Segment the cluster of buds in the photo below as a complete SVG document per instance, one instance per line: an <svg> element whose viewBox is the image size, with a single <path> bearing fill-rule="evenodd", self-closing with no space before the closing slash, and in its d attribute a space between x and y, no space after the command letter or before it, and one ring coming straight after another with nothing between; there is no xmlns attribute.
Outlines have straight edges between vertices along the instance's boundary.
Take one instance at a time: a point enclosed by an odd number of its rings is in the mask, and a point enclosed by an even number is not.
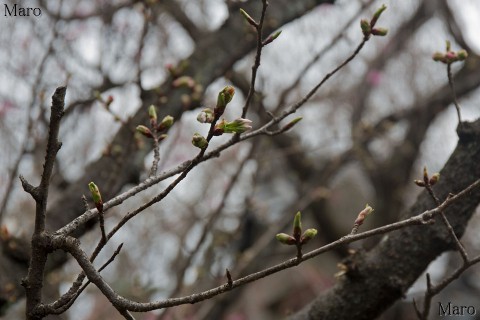
<svg viewBox="0 0 480 320"><path fill-rule="evenodd" d="M213 135L218 136L223 134L224 133L243 133L253 128L252 127L251 125L252 121L248 119L240 118L236 119L236 120L229 122L224 119L217 123L214 128Z"/></svg>
<svg viewBox="0 0 480 320"><path fill-rule="evenodd" d="M309 228L302 233L301 213L297 212L294 218L293 231L292 235L284 233L280 233L276 235L276 239L283 244L290 245L296 245L298 248L307 243L316 236L317 230L313 228Z"/></svg>
<svg viewBox="0 0 480 320"><path fill-rule="evenodd" d="M361 29L365 39L368 39L371 35L378 36L386 36L388 32L388 30L384 28L375 28L375 26L382 13L388 8L384 5L382 5L374 14L371 20L369 21L366 19L362 19L360 22Z"/></svg>
<svg viewBox="0 0 480 320"><path fill-rule="evenodd" d="M414 182L417 186L422 187L430 187L434 185L439 181L440 177L440 173L434 173L430 178L426 167L424 167L423 174L423 180L414 180Z"/></svg>
<svg viewBox="0 0 480 320"><path fill-rule="evenodd" d="M102 199L101 194L98 187L94 182L90 182L88 185L90 191L95 205L99 212L103 212L103 203Z"/></svg>
<svg viewBox="0 0 480 320"><path fill-rule="evenodd" d="M443 52L435 52L432 57L434 61L436 61L441 62L445 64L450 64L457 61L464 61L468 56L468 55L467 51L463 50L463 49L456 52L452 51L451 50L451 43L447 39L446 44L446 52L442 53Z"/></svg>
<svg viewBox="0 0 480 320"><path fill-rule="evenodd" d="M217 99L217 103L214 109L208 108L204 108L197 116L197 121L201 123L207 123L212 124L213 128L211 135L214 136L219 136L225 133L232 133L239 134L252 129L251 125L252 121L247 119L241 118L231 121L223 119L217 123L217 122L224 113L227 106L231 101L235 93L234 87L230 86L225 86L219 93ZM205 149L208 145L208 140L197 132L192 139L192 144L201 149Z"/></svg>
<svg viewBox="0 0 480 320"><path fill-rule="evenodd" d="M158 119L155 105L151 105L148 110L149 117L150 121L150 128L143 125L138 125L135 130L146 137L150 138L154 138L154 131L161 134L157 136L158 141L164 140L167 136L166 132L173 126L174 120L173 116L168 115L163 118L162 121L158 122Z"/></svg>

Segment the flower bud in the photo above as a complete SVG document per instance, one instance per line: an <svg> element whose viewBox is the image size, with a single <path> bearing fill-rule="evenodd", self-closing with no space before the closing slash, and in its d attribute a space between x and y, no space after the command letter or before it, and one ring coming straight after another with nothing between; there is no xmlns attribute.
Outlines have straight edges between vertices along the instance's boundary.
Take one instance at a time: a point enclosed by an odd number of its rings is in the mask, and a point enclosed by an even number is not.
<svg viewBox="0 0 480 320"><path fill-rule="evenodd" d="M172 116L168 115L164 117L161 122L157 127L158 132L159 131L163 131L168 129L172 126L174 122L174 118Z"/></svg>
<svg viewBox="0 0 480 320"><path fill-rule="evenodd" d="M204 148L205 150L208 146L208 142L205 137L204 137L198 133L193 134L192 143L195 147L197 147L203 150Z"/></svg>
<svg viewBox="0 0 480 320"><path fill-rule="evenodd" d="M219 117L223 114L228 103L232 100L235 93L235 90L233 86L226 86L222 89L223 90L219 92L217 100L217 104L214 111L216 116Z"/></svg>
<svg viewBox="0 0 480 320"><path fill-rule="evenodd" d="M440 177L440 174L438 173L436 173L430 178L429 183L432 187L434 185L439 181Z"/></svg>
<svg viewBox="0 0 480 320"><path fill-rule="evenodd" d="M316 229L312 228L308 229L303 233L303 234L300 241L301 241L301 244L305 244L315 237L318 231Z"/></svg>
<svg viewBox="0 0 480 320"><path fill-rule="evenodd" d="M375 35L376 36L386 36L388 32L388 29L382 28L375 28L371 30L371 34Z"/></svg>
<svg viewBox="0 0 480 320"><path fill-rule="evenodd" d="M294 245L296 242L295 238L287 234L283 233L280 233L276 235L276 239L283 244L290 245Z"/></svg>
<svg viewBox="0 0 480 320"><path fill-rule="evenodd" d="M201 123L212 123L214 119L214 111L209 108L204 108L197 116L197 121Z"/></svg>
<svg viewBox="0 0 480 320"><path fill-rule="evenodd" d="M143 125L139 125L136 127L136 131L140 133L146 137L151 138L153 137L153 135L149 128Z"/></svg>
<svg viewBox="0 0 480 320"><path fill-rule="evenodd" d="M294 218L293 229L293 237L296 239L300 240L300 237L302 232L301 215L301 211L297 212Z"/></svg>
<svg viewBox="0 0 480 320"><path fill-rule="evenodd" d="M367 204L365 208L358 214L357 218L354 223L354 224L359 226L362 225L367 216L371 214L374 210L372 207Z"/></svg>
<svg viewBox="0 0 480 320"><path fill-rule="evenodd" d="M150 105L148 112L149 114L150 120L155 122L156 124L157 118L157 114L156 109L154 105Z"/></svg>
<svg viewBox="0 0 480 320"><path fill-rule="evenodd" d="M99 212L102 212L103 210L103 203L100 192L98 188L94 182L90 182L88 185L90 191L95 205Z"/></svg>

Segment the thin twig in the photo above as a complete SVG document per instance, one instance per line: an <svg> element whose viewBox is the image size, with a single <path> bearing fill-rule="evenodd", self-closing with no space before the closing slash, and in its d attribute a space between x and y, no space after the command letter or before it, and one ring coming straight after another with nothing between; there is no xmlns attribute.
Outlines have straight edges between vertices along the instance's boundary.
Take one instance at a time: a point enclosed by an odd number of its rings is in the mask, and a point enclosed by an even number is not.
<svg viewBox="0 0 480 320"><path fill-rule="evenodd" d="M290 259L274 266L232 281L231 285L225 284L209 290L183 297L145 303L141 303L128 300L118 295L99 275L89 260L80 248L77 240L70 237L53 237L52 242L57 247L71 253L85 272L90 281L94 283L117 309L124 309L137 312L143 312L185 304L189 304L202 301L231 290L235 288L260 279L283 270L296 266L301 262L311 259L336 247L374 236L387 233L396 230L415 225L423 225L433 223L433 217L452 204L462 198L480 185L480 179L479 179L456 195L448 198L439 206L407 219L388 225L353 235L347 235L331 243L309 252L303 255L300 259L296 258Z"/></svg>
<svg viewBox="0 0 480 320"><path fill-rule="evenodd" d="M453 102L455 106L457 113L459 124L460 125L462 124L461 115L461 110L458 101L454 84L454 82L451 70L451 63L448 63L447 66L447 72L449 85L452 93Z"/></svg>
<svg viewBox="0 0 480 320"><path fill-rule="evenodd" d="M259 23L255 25L256 30L257 34L257 46L255 58L255 61L252 67L252 72L250 85L246 100L242 110L242 114L241 118L245 118L252 99L255 91L255 84L257 76L257 72L260 65L262 49L264 45L262 42L263 38L262 33L264 20L266 12L268 5L268 0L262 0L263 5L262 10L261 17Z"/></svg>
<svg viewBox="0 0 480 320"><path fill-rule="evenodd" d="M108 209L120 204L127 199L144 190L168 178L180 173L180 177L172 183L174 186L180 182L192 168L200 163L208 160L214 157L218 157L221 152L233 145L242 141L261 135L272 135L276 134L268 130L272 126L278 123L289 115L294 113L310 99L326 81L352 60L353 60L363 47L368 39L364 39L357 47L352 55L347 58L344 62L326 75L322 79L306 96L283 112L278 116L275 117L258 129L245 133L239 137L235 137L211 151L207 152L202 151L196 157L191 160L186 161L175 168L154 177L150 177L142 183L105 203L104 208L105 213ZM84 213L65 226L55 232L55 235L66 235L70 234L78 228L93 218L96 214L95 209L93 209ZM207 140L211 139L214 124L213 122ZM147 207L154 203L159 201L153 201L147 205ZM158 195L163 199L164 196Z"/></svg>

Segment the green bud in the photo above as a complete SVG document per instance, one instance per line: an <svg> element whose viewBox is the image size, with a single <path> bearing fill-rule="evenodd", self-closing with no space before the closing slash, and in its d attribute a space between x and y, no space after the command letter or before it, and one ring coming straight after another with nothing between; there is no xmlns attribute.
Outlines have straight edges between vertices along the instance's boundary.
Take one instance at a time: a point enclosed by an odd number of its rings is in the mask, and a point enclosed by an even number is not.
<svg viewBox="0 0 480 320"><path fill-rule="evenodd" d="M95 205L99 211L102 211L103 209L103 203L99 189L95 183L94 182L90 182L88 185L90 191Z"/></svg>
<svg viewBox="0 0 480 320"><path fill-rule="evenodd" d="M461 50L457 52L457 57L459 61L461 61L465 60L468 56L468 54L466 50Z"/></svg>
<svg viewBox="0 0 480 320"><path fill-rule="evenodd" d="M304 118L302 117L298 117L294 119L287 124L282 128L283 133L284 132L291 129L294 126Z"/></svg>
<svg viewBox="0 0 480 320"><path fill-rule="evenodd" d="M153 135L149 128L143 125L139 125L136 127L136 131L140 133L146 137L151 138L153 137Z"/></svg>
<svg viewBox="0 0 480 320"><path fill-rule="evenodd" d="M148 112L149 114L150 119L156 122L157 120L157 114L156 109L154 105L150 105Z"/></svg>
<svg viewBox="0 0 480 320"><path fill-rule="evenodd" d="M257 26L257 24L255 20L244 10L240 8L240 12L247 22L251 25L255 27Z"/></svg>
<svg viewBox="0 0 480 320"><path fill-rule="evenodd" d="M376 36L386 36L388 32L388 29L382 28L375 28L371 30L371 34L375 35Z"/></svg>
<svg viewBox="0 0 480 320"><path fill-rule="evenodd" d="M224 133L242 133L251 129L252 129L251 125L252 121L248 119L239 118L231 122L226 122L224 119L215 126L215 130L221 131Z"/></svg>
<svg viewBox="0 0 480 320"><path fill-rule="evenodd" d="M232 100L235 93L235 90L233 86L226 86L219 92L217 100L217 104L214 111L217 118L221 116L223 114L228 103Z"/></svg>
<svg viewBox="0 0 480 320"><path fill-rule="evenodd" d="M198 133L193 134L192 143L195 147L197 147L203 150L204 148L205 150L208 146L208 142L205 137L204 137Z"/></svg>
<svg viewBox="0 0 480 320"><path fill-rule="evenodd" d="M448 53L451 49L451 42L448 40L446 40L446 50Z"/></svg>
<svg viewBox="0 0 480 320"><path fill-rule="evenodd" d="M375 26L375 25L377 21L380 17L384 10L385 11L387 8L384 3L374 14L372 18L370 23L371 27Z"/></svg>
<svg viewBox="0 0 480 320"><path fill-rule="evenodd" d="M278 38L282 31L280 30L276 32L271 35L264 40L262 44L265 46L266 45L272 42L277 38Z"/></svg>
<svg viewBox="0 0 480 320"><path fill-rule="evenodd" d="M316 229L312 228L308 229L303 233L303 234L300 241L301 241L301 244L305 244L315 237L316 236L318 232Z"/></svg>
<svg viewBox="0 0 480 320"><path fill-rule="evenodd" d="M276 239L283 244L290 245L294 245L296 242L295 238L287 234L283 233L280 233L276 235Z"/></svg>
<svg viewBox="0 0 480 320"><path fill-rule="evenodd" d="M301 211L297 212L294 218L293 229L293 237L296 239L300 240L300 237L302 232L301 215Z"/></svg>
<svg viewBox="0 0 480 320"><path fill-rule="evenodd" d="M159 131L163 131L168 129L172 126L174 122L174 118L172 116L168 115L164 117L161 122L157 127L158 132Z"/></svg>
<svg viewBox="0 0 480 320"><path fill-rule="evenodd" d="M363 33L365 37L369 37L371 33L371 29L370 22L368 20L364 19L363 18L360 22L361 30L362 28L362 33Z"/></svg>

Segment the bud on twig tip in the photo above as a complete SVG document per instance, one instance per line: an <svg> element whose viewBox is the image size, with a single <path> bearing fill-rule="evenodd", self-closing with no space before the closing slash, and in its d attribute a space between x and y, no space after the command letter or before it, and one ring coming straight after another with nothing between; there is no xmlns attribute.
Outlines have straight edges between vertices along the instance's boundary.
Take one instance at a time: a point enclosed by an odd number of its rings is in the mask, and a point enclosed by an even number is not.
<svg viewBox="0 0 480 320"><path fill-rule="evenodd" d="M195 147L202 149L202 150L207 148L208 146L208 142L205 137L204 137L198 133L193 134L192 143Z"/></svg>
<svg viewBox="0 0 480 320"><path fill-rule="evenodd" d="M257 23L246 11L240 8L240 12L249 24L255 27L257 27L258 24Z"/></svg>
<svg viewBox="0 0 480 320"><path fill-rule="evenodd" d="M143 125L139 125L136 127L136 131L140 133L146 137L151 138L153 137L153 135L149 128Z"/></svg>

